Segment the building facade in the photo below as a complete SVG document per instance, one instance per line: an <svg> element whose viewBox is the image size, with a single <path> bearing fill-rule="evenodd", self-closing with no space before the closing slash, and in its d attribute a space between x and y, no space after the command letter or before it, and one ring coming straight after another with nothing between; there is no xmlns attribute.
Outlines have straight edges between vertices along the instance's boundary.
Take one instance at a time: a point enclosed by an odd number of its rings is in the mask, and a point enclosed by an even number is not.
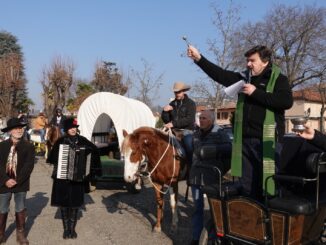
<svg viewBox="0 0 326 245"><path fill-rule="evenodd" d="M326 114L325 112L321 119L321 111L323 107L323 103L325 103L325 94L317 90L316 87L311 87L293 92L294 103L291 109L287 110L285 115L286 117L286 132L289 133L292 131L292 126L291 119L297 117L301 117L306 116L308 119L307 124L311 127L318 130L324 129L322 130L325 132L326 125Z"/></svg>

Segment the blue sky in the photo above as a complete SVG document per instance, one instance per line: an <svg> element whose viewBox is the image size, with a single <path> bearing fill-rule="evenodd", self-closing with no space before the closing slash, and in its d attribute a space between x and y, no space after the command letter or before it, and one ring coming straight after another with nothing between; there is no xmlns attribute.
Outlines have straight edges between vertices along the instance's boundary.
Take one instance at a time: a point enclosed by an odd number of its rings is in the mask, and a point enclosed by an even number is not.
<svg viewBox="0 0 326 245"><path fill-rule="evenodd" d="M143 67L142 58L152 65L153 71L153 76L164 73L163 84L157 97L156 104L165 105L173 94L171 89L175 81L183 81L190 84L204 76L189 59L182 56L186 49L186 43L180 38L184 35L207 56L207 40L216 38L217 34L212 22L213 17L212 3L218 4L222 10L228 6L229 0L128 0L67 0L39 1L33 0L25 1L13 0L1 2L0 31L8 31L17 37L24 53L26 73L28 81L29 95L36 104L36 109L42 109L40 80L42 69L50 64L54 57L59 56L70 58L76 65L76 77L91 80L94 71L95 63L99 60L105 60L116 62L117 66L126 74L131 68L141 71ZM326 6L326 0L313 1L305 0L242 0L234 0L235 4L241 4L241 18L243 22L260 20L274 4L281 3L292 5L316 4Z"/></svg>

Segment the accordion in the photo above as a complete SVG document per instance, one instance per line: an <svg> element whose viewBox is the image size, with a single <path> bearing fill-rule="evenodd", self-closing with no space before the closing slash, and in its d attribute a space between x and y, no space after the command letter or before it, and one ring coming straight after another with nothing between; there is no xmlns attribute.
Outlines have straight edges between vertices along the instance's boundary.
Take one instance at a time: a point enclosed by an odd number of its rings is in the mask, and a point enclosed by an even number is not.
<svg viewBox="0 0 326 245"><path fill-rule="evenodd" d="M59 149L59 154L57 172L57 179L65 179L79 182L83 181L85 177L89 174L90 170L90 153L87 157L85 146L80 146L75 149L66 144L60 144Z"/></svg>

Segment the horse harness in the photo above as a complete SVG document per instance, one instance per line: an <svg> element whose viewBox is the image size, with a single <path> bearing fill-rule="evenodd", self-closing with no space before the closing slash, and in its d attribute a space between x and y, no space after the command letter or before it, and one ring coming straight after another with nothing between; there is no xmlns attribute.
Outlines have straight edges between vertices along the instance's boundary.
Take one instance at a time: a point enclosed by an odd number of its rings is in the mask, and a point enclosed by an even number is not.
<svg viewBox="0 0 326 245"><path fill-rule="evenodd" d="M146 151L144 151L145 155L145 160L141 162L138 168L137 172L138 176L148 178L150 182L154 187L156 190L163 194L166 194L171 186L173 181L173 177L175 174L176 162L175 146L175 140L172 138L175 138L173 134L171 129L169 129L168 132L169 140L166 148L164 152L151 171L148 170L148 157L146 153ZM153 173L157 168L166 154L171 145L172 145L173 153L173 174L167 189L164 192L157 188L155 184L153 182L151 178L151 176Z"/></svg>

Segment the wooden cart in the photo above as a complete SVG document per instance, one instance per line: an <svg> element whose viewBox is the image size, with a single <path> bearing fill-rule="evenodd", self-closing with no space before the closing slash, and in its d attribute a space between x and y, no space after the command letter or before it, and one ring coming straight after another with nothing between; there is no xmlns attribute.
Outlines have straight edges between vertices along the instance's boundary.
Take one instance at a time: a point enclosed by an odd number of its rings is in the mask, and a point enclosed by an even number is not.
<svg viewBox="0 0 326 245"><path fill-rule="evenodd" d="M215 185L204 186L203 190L207 195L210 208L211 218L207 223L201 234L200 244L269 244L278 245L311 244L317 244L326 216L326 208L325 187L323 196L320 196L321 178L325 178L326 170L326 153L310 153L305 160L305 176L300 176L288 175L285 173L273 176L274 181L279 184L278 196L269 197L263 202L258 202L249 198L241 196L239 185L235 182L221 183L221 177L219 183ZM273 181L271 178L266 181ZM210 167L204 165L201 167Z"/></svg>

